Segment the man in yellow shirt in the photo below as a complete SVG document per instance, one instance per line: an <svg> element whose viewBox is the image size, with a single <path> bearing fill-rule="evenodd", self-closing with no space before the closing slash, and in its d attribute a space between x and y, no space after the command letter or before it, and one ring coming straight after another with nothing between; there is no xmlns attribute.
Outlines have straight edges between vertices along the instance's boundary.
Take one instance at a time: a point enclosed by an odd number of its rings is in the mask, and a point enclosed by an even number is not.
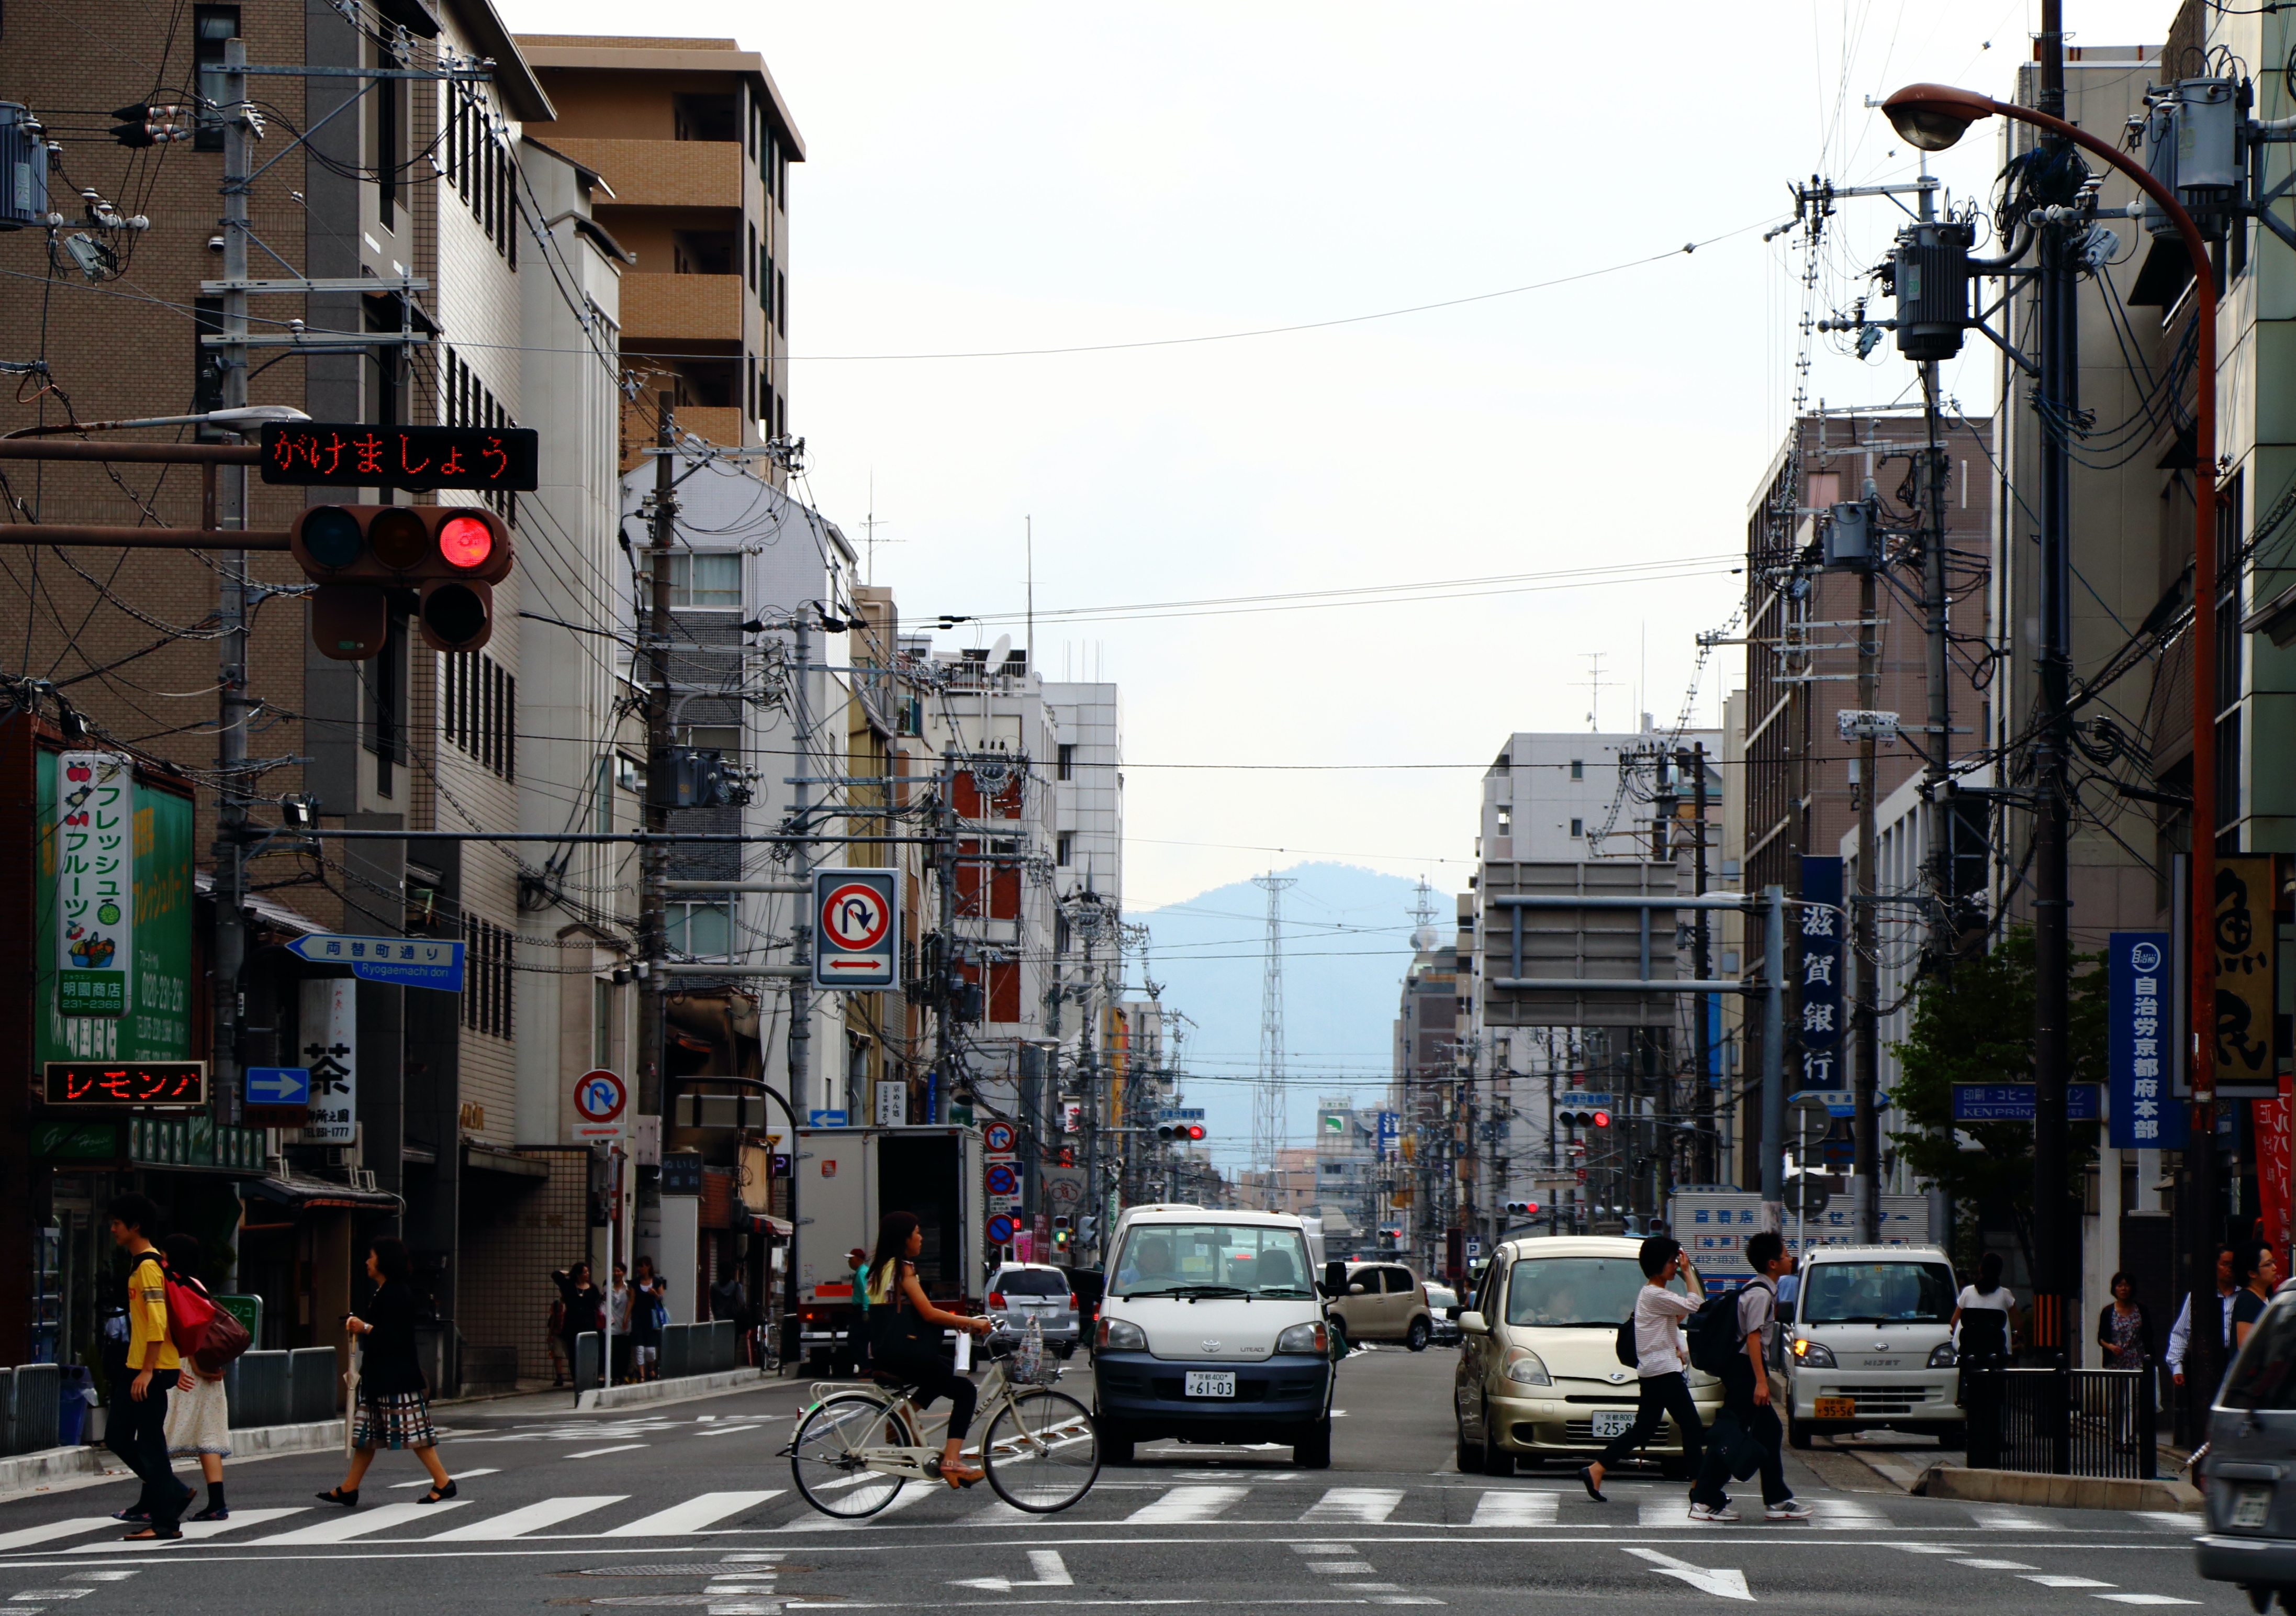
<svg viewBox="0 0 2296 1616"><path fill-rule="evenodd" d="M150 1236L160 1226L159 1208L147 1197L133 1193L116 1197L108 1208L109 1228L116 1247L127 1254L130 1264L125 1299L130 1333L126 1366L133 1376L125 1387L113 1383L107 1443L144 1481L138 1505L127 1518L144 1522L127 1540L178 1539L182 1510L196 1490L176 1481L168 1456L165 1431L168 1391L180 1372L180 1358L172 1340L166 1294L164 1261Z"/></svg>

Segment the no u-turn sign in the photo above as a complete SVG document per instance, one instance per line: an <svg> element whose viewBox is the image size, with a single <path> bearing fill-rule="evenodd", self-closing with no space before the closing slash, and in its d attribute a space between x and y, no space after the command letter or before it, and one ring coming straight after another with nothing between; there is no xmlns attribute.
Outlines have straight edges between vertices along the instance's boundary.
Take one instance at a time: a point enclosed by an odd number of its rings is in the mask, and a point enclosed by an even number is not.
<svg viewBox="0 0 2296 1616"><path fill-rule="evenodd" d="M832 989L883 991L899 988L899 871L889 869L829 868L814 871L814 921L813 982L817 987Z"/></svg>

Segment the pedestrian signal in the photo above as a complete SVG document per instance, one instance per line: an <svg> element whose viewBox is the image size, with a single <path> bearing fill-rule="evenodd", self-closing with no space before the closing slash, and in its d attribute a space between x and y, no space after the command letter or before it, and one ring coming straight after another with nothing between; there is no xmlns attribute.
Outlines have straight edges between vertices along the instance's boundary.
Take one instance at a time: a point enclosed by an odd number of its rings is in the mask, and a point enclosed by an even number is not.
<svg viewBox="0 0 2296 1616"><path fill-rule="evenodd" d="M306 510L291 532L293 557L317 588L311 600L314 645L322 654L338 660L365 660L381 652L389 629L392 589L414 592L414 618L426 642L441 652L473 652L489 642L492 627L491 585L509 575L514 561L508 525L488 510L469 506L323 505Z"/></svg>

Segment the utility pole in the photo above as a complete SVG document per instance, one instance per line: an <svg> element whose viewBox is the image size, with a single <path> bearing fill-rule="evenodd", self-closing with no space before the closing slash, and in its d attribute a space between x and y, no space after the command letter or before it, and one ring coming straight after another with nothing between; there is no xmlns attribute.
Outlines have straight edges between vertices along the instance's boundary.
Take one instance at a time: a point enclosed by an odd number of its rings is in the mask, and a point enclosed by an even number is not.
<svg viewBox="0 0 2296 1616"><path fill-rule="evenodd" d="M811 826L809 823L812 730L813 724L810 686L813 652L811 615L816 603L800 602L793 616L794 677L791 697L795 761L792 812L799 840L794 845L795 878L804 893L792 931L792 962L798 972L790 979L791 1025L788 1040L788 1083L793 1110L808 1106L807 1089L810 1080L813 938Z"/></svg>
<svg viewBox="0 0 2296 1616"><path fill-rule="evenodd" d="M1696 1073L1693 1113L1698 1130L1692 1144L1699 1184L1719 1182L1714 1144L1713 1047L1710 1024L1714 997L1702 994L1696 1001L1694 1038ZM1694 894L1702 898L1709 889L1708 792L1706 760L1702 742L1696 742L1685 759L1692 773L1696 836L1693 851ZM1697 979L1710 981L1710 924L1706 908L1702 905L1693 911L1694 971Z"/></svg>
<svg viewBox="0 0 2296 1616"><path fill-rule="evenodd" d="M245 905L247 655L246 549L226 552L219 580L217 790L217 824L212 855L215 921L212 1062L221 1123L236 1126L242 1115L242 976L246 953ZM224 408L244 407L248 402L247 324L249 138L244 41L234 37L225 43L224 106L225 162L220 189L226 289L222 299L221 390ZM202 513L203 523L243 531L249 527L249 479L244 463L215 468L216 508Z"/></svg>
<svg viewBox="0 0 2296 1616"><path fill-rule="evenodd" d="M2035 1304L2030 1334L2033 1345L2059 1354L2069 1349L2068 1308L2078 1295L2077 1252L2068 1228L2067 1037L2070 899L2068 887L2070 695L2070 682L2069 542L2070 486L2068 425L2077 409L2078 236L2065 226L2044 223L2039 228L2038 325L2040 374L2037 388L2039 488L2038 615L2040 619L2039 696L2044 723L2034 750L2033 880L2035 958L2033 1238ZM2038 43L2040 111L2061 119L2064 110L2062 0L2044 0ZM2045 151L2062 144L2044 135Z"/></svg>
<svg viewBox="0 0 2296 1616"><path fill-rule="evenodd" d="M674 395L659 394L653 503L651 523L649 609L644 639L649 669L646 711L648 756L644 810L645 829L656 838L667 833L674 784L671 763L670 561L675 541ZM640 848L640 955L647 965L641 980L635 1060L639 1115L660 1116L666 1104L661 1075L667 936L667 848L656 840Z"/></svg>
<svg viewBox="0 0 2296 1616"><path fill-rule="evenodd" d="M1785 967L1784 889L1774 883L1763 889L1764 923L1765 992L1762 1023L1763 1054L1759 1176L1766 1230L1782 1228L1784 1125L1784 981Z"/></svg>
<svg viewBox="0 0 2296 1616"><path fill-rule="evenodd" d="M1877 1111L1878 1069L1875 804L1878 794L1876 740L1871 721L1862 726L1857 788L1857 878L1851 901L1851 942L1857 976L1853 1088L1853 1161L1858 1185L1854 1211L1858 1242L1871 1244L1878 1240L1879 1134ZM1870 551L1859 573L1857 705L1870 714L1877 701L1879 631L1876 579L1881 556Z"/></svg>

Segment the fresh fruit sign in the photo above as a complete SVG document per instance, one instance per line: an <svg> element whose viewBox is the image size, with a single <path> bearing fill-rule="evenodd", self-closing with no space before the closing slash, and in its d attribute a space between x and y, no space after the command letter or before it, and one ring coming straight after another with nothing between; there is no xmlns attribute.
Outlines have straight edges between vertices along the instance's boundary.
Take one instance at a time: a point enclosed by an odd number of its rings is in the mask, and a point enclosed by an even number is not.
<svg viewBox="0 0 2296 1616"><path fill-rule="evenodd" d="M62 752L58 764L56 850L59 1009L63 1015L123 1017L129 1010L129 968L134 960L134 785L130 764L126 758L107 752L83 751Z"/></svg>

